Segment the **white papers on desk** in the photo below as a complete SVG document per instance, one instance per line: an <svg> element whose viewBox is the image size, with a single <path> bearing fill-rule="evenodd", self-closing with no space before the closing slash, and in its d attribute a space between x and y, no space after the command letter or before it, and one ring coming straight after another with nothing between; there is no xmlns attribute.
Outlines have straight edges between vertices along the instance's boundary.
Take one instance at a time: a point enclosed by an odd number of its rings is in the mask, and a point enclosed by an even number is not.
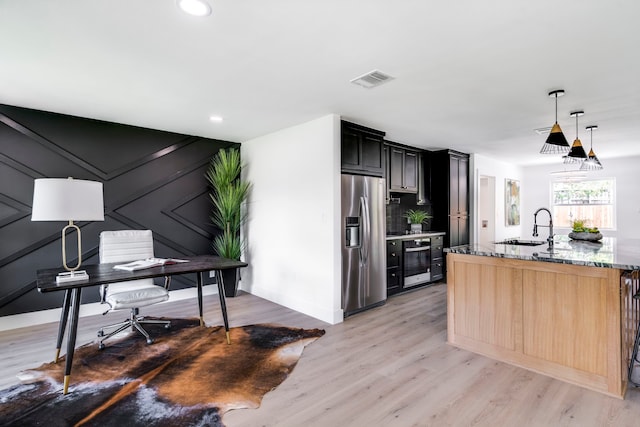
<svg viewBox="0 0 640 427"><path fill-rule="evenodd" d="M175 259L171 258L166 259L160 258L149 258L147 259L134 261L124 264L120 264L113 267L114 269L130 271L134 271L153 267L188 262L188 260Z"/></svg>

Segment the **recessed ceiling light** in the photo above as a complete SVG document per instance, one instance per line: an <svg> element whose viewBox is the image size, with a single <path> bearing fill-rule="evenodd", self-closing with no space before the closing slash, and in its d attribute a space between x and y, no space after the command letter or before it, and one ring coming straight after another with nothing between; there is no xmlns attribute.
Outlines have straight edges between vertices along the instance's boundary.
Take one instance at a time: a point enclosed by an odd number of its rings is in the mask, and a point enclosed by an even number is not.
<svg viewBox="0 0 640 427"><path fill-rule="evenodd" d="M211 122L215 122L218 123L223 121L223 118L220 116L213 116L213 115L209 117L209 119Z"/></svg>
<svg viewBox="0 0 640 427"><path fill-rule="evenodd" d="M210 15L212 11L211 7L206 1L202 0L176 0L178 7L186 13L195 16L202 17Z"/></svg>

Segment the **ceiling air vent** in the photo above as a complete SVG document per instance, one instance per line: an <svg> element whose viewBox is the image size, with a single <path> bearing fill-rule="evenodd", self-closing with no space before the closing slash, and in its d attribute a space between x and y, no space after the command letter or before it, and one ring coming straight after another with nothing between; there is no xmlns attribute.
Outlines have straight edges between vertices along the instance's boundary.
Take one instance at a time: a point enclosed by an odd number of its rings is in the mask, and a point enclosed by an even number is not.
<svg viewBox="0 0 640 427"><path fill-rule="evenodd" d="M367 88L373 88L393 79L394 78L378 70L374 70L353 79L350 82L361 86Z"/></svg>
<svg viewBox="0 0 640 427"><path fill-rule="evenodd" d="M549 127L537 128L539 129L534 129L534 132L539 135L549 135L550 132L552 128L552 126L547 126Z"/></svg>

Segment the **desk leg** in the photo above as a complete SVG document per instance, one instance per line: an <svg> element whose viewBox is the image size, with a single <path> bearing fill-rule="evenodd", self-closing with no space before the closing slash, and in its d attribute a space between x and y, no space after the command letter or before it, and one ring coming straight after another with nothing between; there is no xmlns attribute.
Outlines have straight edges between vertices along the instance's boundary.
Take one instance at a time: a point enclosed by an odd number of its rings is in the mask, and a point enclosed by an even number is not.
<svg viewBox="0 0 640 427"><path fill-rule="evenodd" d="M218 287L219 296L220 302L224 323L226 333L227 343L230 344L230 339L228 318L227 314L226 303L226 298L224 288L224 284L222 275L221 270L216 270L216 280Z"/></svg>
<svg viewBox="0 0 640 427"><path fill-rule="evenodd" d="M68 318L69 309L71 297L71 290L67 289L65 293L59 325L59 329L57 338L56 351L54 363L57 363L59 358L60 352Z"/></svg>
<svg viewBox="0 0 640 427"><path fill-rule="evenodd" d="M203 317L203 276L204 272L199 272L195 275L197 275L197 288L198 302L199 310L200 326L205 326L204 320Z"/></svg>
<svg viewBox="0 0 640 427"><path fill-rule="evenodd" d="M74 352L76 340L79 312L81 297L81 288L72 288L72 295L71 308L72 312L71 321L68 334L66 359L64 381L63 394L67 394Z"/></svg>

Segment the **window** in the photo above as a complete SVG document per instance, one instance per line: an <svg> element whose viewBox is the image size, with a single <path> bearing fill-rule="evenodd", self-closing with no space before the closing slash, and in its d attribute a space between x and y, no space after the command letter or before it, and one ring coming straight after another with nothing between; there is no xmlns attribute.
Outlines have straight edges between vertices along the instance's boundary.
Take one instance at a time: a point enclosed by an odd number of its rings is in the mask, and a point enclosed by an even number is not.
<svg viewBox="0 0 640 427"><path fill-rule="evenodd" d="M552 182L552 198L554 225L561 227L571 228L572 221L576 219L586 220L586 225L605 230L615 229L615 178L606 179L599 179L575 181L560 181Z"/></svg>

